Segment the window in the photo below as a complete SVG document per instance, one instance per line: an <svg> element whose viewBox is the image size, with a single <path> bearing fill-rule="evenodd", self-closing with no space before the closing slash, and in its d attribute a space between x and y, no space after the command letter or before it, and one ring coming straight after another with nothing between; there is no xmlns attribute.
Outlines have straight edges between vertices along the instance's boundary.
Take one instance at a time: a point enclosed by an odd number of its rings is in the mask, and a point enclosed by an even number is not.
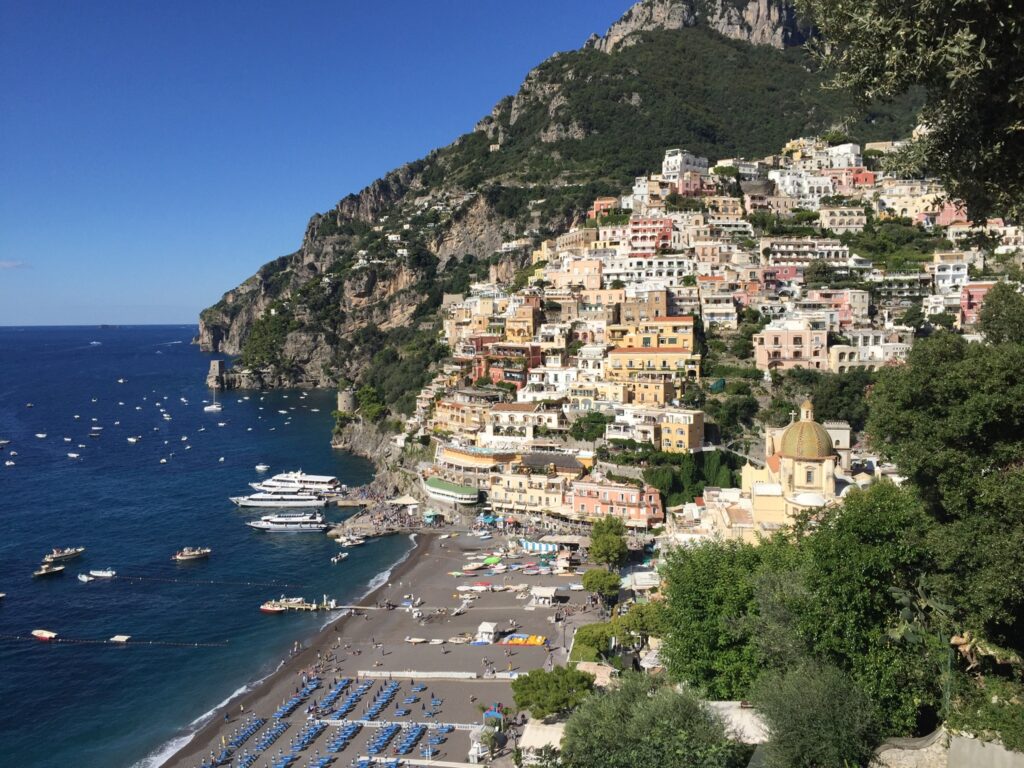
<svg viewBox="0 0 1024 768"><path fill-rule="evenodd" d="M814 484L814 469L806 469L806 484Z"/></svg>
<svg viewBox="0 0 1024 768"><path fill-rule="evenodd" d="M802 346L803 344L803 340L801 336L796 336L793 340L793 344L796 346Z"/></svg>

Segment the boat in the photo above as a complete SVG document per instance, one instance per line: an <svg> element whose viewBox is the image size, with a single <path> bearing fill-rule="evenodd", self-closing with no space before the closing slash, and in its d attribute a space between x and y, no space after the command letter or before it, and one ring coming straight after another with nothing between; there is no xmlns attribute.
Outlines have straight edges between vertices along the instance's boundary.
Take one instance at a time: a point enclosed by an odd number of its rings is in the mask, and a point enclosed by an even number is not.
<svg viewBox="0 0 1024 768"><path fill-rule="evenodd" d="M125 383L125 379L124 378L120 378L116 380L118 384L123 384Z"/></svg>
<svg viewBox="0 0 1024 768"><path fill-rule="evenodd" d="M220 413L223 409L222 405L217 402L216 395L216 391L214 389L213 402L203 407L204 412L216 413Z"/></svg>
<svg viewBox="0 0 1024 768"><path fill-rule="evenodd" d="M255 465L255 471L260 472L265 472L270 469L269 465L262 463Z"/></svg>
<svg viewBox="0 0 1024 768"><path fill-rule="evenodd" d="M84 573L80 573L76 576L78 580L83 583L87 583L93 581L95 577Z"/></svg>
<svg viewBox="0 0 1024 768"><path fill-rule="evenodd" d="M48 436L47 435L46 433L37 433L36 432L35 437L39 439L44 439Z"/></svg>
<svg viewBox="0 0 1024 768"><path fill-rule="evenodd" d="M336 477L324 475L310 475L300 471L282 473L250 485L256 490L266 492L305 492L326 494L339 492L342 488Z"/></svg>
<svg viewBox="0 0 1024 768"><path fill-rule="evenodd" d="M43 558L43 563L51 563L64 562L76 558L86 551L84 547L70 547L61 549L55 548Z"/></svg>
<svg viewBox="0 0 1024 768"><path fill-rule="evenodd" d="M41 641L46 642L51 641L57 638L57 633L48 630L40 629L36 629L31 632L32 636Z"/></svg>
<svg viewBox="0 0 1024 768"><path fill-rule="evenodd" d="M353 535L354 536L344 536L337 539L338 544L345 547L352 547L364 544L366 540L362 537Z"/></svg>
<svg viewBox="0 0 1024 768"><path fill-rule="evenodd" d="M331 558L331 563L336 564L347 558L350 554L346 552L342 552L335 555Z"/></svg>
<svg viewBox="0 0 1024 768"><path fill-rule="evenodd" d="M67 457L71 459L76 459L80 458L80 454L79 453L69 452L68 454L67 452Z"/></svg>
<svg viewBox="0 0 1024 768"><path fill-rule="evenodd" d="M68 437L63 437L63 441L66 442L72 442L72 438Z"/></svg>
<svg viewBox="0 0 1024 768"><path fill-rule="evenodd" d="M33 577L40 577L54 575L58 575L64 572L65 566L61 565L55 565L48 563L43 563L37 570L32 573Z"/></svg>
<svg viewBox="0 0 1024 768"><path fill-rule="evenodd" d="M15 466L15 462L10 460L6 460L4 463L7 467Z"/></svg>
<svg viewBox="0 0 1024 768"><path fill-rule="evenodd" d="M108 569L91 570L87 573L94 578L103 579L108 579L116 576L116 571L108 568Z"/></svg>
<svg viewBox="0 0 1024 768"><path fill-rule="evenodd" d="M172 560L179 562L184 562L208 558L212 551L210 547L186 547L172 555Z"/></svg>
<svg viewBox="0 0 1024 768"><path fill-rule="evenodd" d="M286 508L298 508L325 507L327 503L324 498L310 494L290 493L270 493L262 492L252 494L248 496L230 497L231 502L240 507Z"/></svg>
<svg viewBox="0 0 1024 768"><path fill-rule="evenodd" d="M258 530L269 532L323 532L330 527L321 513L314 512L306 513L282 513L263 516L257 520L246 522L248 526Z"/></svg>
<svg viewBox="0 0 1024 768"><path fill-rule="evenodd" d="M132 444L136 444L137 443L141 440L141 436L132 436L127 438L127 441Z"/></svg>

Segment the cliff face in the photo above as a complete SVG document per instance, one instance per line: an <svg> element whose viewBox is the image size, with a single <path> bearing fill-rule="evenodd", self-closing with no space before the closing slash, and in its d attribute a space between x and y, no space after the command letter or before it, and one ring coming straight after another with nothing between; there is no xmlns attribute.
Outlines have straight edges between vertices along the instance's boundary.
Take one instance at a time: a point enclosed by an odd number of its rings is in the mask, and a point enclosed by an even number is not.
<svg viewBox="0 0 1024 768"><path fill-rule="evenodd" d="M807 35L798 27L792 3L775 0L642 0L631 7L621 19L612 25L604 36L592 36L587 45L605 53L610 53L620 46L635 44L639 32L659 30L676 30L688 27L704 26L730 38L758 45L768 45L779 49L802 43Z"/></svg>
<svg viewBox="0 0 1024 768"><path fill-rule="evenodd" d="M198 342L204 350L241 356L225 378L228 387L333 386L344 380L375 386L390 406L430 378L429 368L444 352L437 344L437 310L445 293L464 293L474 280L511 279L528 258L531 245L562 232L580 218L595 195L621 193L636 175L658 168L666 147L683 147L714 158L739 155L762 156L777 149L789 138L824 128L854 113L853 101L838 93L821 94L817 74L798 55L777 50L803 39L789 5L777 0L644 0L636 4L601 37L594 37L580 50L557 54L530 71L517 94L503 98L470 132L423 158L400 167L309 220L299 249L270 262L200 315ZM911 111L881 108L853 129L864 139L896 136L914 123Z"/></svg>

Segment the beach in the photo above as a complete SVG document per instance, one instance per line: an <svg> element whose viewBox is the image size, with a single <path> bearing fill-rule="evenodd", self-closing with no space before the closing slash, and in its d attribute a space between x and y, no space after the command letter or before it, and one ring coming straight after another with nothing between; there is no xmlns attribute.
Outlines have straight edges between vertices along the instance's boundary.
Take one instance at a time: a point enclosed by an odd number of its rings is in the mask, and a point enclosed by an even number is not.
<svg viewBox="0 0 1024 768"><path fill-rule="evenodd" d="M253 748L275 721L274 712L314 677L321 683L284 719L289 725L281 736L249 765L266 766L307 726L319 718L330 725L302 751L297 766L328 754L327 745L340 729L332 712L310 710L343 679L352 681L340 695L340 702L362 682L374 683L344 720L364 720L365 711L390 678L400 686L393 701L373 720L400 724L404 729L421 722L432 732L441 723L455 726L435 748L433 759L465 764L470 745L470 728L482 724L482 707L512 704L510 679L513 675L565 661L575 625L598 619L585 592L567 589L579 576L503 574L453 577L472 556L496 550L506 542L502 539L481 540L464 532L452 538L430 532L418 534L415 548L391 573L388 580L358 603L365 608L341 618L304 643L269 677L212 714L186 745L163 764L171 768L194 768L210 761L255 716L268 721L245 741L224 765L238 765L237 758ZM473 645L450 641L460 636L475 636L481 622L494 622L504 632L515 626L516 634L546 637L548 645ZM457 586L489 584L500 587L561 585L559 606L533 606L527 590L459 592ZM367 755L367 743L380 729L368 722L336 757L345 763ZM452 613L469 594L477 596L460 616ZM419 747L428 743L426 735L405 759L419 760ZM552 622L556 610L566 616L564 622ZM288 618L279 616L265 616L266 622ZM403 601L423 604L402 607ZM390 610L382 606L388 603L399 606ZM396 714L401 706L408 714Z"/></svg>

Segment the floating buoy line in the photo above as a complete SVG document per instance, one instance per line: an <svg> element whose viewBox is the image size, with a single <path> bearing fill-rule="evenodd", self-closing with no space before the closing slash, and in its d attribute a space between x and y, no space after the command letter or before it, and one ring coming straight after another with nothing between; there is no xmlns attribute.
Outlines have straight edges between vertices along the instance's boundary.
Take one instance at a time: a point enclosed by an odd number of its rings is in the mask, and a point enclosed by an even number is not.
<svg viewBox="0 0 1024 768"><path fill-rule="evenodd" d="M118 574L112 579L131 581L147 581L169 583L223 586L246 586L272 588L284 587L291 588L305 588L307 585L278 582L237 581L226 581L191 579L165 577L124 575Z"/></svg>
<svg viewBox="0 0 1024 768"><path fill-rule="evenodd" d="M57 636L44 640L48 644L109 645L121 645L190 648L205 648L224 647L228 646L228 641L216 642L186 642L125 639L103 639L67 638ZM17 641L26 641L40 642L40 638L29 635L12 635L0 634L0 640Z"/></svg>

